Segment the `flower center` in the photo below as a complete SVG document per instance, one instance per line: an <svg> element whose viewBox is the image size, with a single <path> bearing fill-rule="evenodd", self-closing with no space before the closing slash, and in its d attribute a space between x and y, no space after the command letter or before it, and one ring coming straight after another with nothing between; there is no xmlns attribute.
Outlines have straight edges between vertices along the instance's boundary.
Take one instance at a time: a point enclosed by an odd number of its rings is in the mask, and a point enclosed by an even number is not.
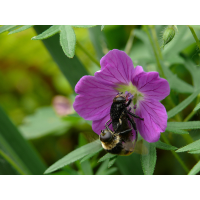
<svg viewBox="0 0 200 200"><path fill-rule="evenodd" d="M127 92L133 95L133 100L132 98L133 104L134 105L137 107L139 106L139 101L143 100L144 98L144 94L138 91L137 87L135 86L130 82L129 85L119 85L115 88L120 92L124 92L123 93Z"/></svg>

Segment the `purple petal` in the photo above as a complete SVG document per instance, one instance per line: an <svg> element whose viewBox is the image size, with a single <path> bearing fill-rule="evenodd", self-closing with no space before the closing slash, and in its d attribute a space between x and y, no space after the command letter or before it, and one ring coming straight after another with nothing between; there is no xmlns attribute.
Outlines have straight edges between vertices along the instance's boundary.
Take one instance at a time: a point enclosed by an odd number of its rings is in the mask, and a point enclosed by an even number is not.
<svg viewBox="0 0 200 200"><path fill-rule="evenodd" d="M92 126L93 131L99 135L101 134L101 130L105 129L105 124L110 118L110 113L108 113L105 117L99 120L97 120L93 121ZM109 126L111 130L113 130L112 127L113 126Z"/></svg>
<svg viewBox="0 0 200 200"><path fill-rule="evenodd" d="M132 79L133 81L134 77L143 72L144 72L143 69L143 67L141 66L136 66L136 67L132 74Z"/></svg>
<svg viewBox="0 0 200 200"><path fill-rule="evenodd" d="M98 120L104 117L110 112L110 108L113 101L113 98L117 95L117 91L107 85L104 84L99 82L95 77L91 76L83 76L79 81L75 87L75 92L80 94L76 96L73 106L76 112L82 117L87 120Z"/></svg>
<svg viewBox="0 0 200 200"><path fill-rule="evenodd" d="M167 113L165 108L158 100L150 99L145 99L144 101L140 101L139 104L138 108L136 110L136 115L141 116L139 117L144 118L144 121L143 121L139 119L135 119L137 126L138 129L141 135L146 141L151 142L155 142L159 140L160 136L160 132L164 132L167 126Z"/></svg>
<svg viewBox="0 0 200 200"><path fill-rule="evenodd" d="M108 83L115 86L118 84L124 84L128 85L131 80L132 74L134 70L134 68L133 63L131 59L125 52L115 49L111 51L110 51L100 60L101 70L101 71L95 73L95 77L96 77L103 82Z"/></svg>
<svg viewBox="0 0 200 200"><path fill-rule="evenodd" d="M159 100L165 99L164 98L169 95L170 91L170 89L168 81L162 78L160 78L158 72L142 72L133 78L132 81L133 85L135 85L140 92L146 95L144 96L146 97Z"/></svg>

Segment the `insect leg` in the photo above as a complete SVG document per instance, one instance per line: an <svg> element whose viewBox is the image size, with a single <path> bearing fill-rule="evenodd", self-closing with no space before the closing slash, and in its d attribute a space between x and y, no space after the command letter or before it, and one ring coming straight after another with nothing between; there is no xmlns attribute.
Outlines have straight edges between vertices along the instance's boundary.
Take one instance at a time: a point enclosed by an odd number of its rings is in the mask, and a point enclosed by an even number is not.
<svg viewBox="0 0 200 200"><path fill-rule="evenodd" d="M130 104L131 104L132 100L131 98L126 105L127 108Z"/></svg>
<svg viewBox="0 0 200 200"><path fill-rule="evenodd" d="M129 114L134 117L137 118L141 119L139 120L144 120L144 118L141 118L133 113L127 110L128 114Z"/></svg>
<svg viewBox="0 0 200 200"><path fill-rule="evenodd" d="M132 129L128 129L128 130L123 131L119 133L119 135L123 134L128 133L131 131L132 131Z"/></svg>
<svg viewBox="0 0 200 200"><path fill-rule="evenodd" d="M107 129L108 130L111 132L112 132L110 128L109 127L109 126L112 122L110 118L105 124L105 126ZM111 121L109 125L106 124L110 121Z"/></svg>
<svg viewBox="0 0 200 200"><path fill-rule="evenodd" d="M126 115L132 126L136 133L136 137L135 141L137 141L138 135L136 124L132 118L130 118L128 114Z"/></svg>

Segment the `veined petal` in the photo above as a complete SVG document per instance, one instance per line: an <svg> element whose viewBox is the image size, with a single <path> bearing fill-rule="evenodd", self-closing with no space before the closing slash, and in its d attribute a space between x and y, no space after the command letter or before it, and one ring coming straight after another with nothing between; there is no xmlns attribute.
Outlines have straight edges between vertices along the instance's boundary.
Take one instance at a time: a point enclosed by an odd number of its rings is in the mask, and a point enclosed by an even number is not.
<svg viewBox="0 0 200 200"><path fill-rule="evenodd" d="M146 97L154 99L161 100L168 96L170 92L170 89L168 81L162 78L160 78L158 72L141 72L143 73L139 73L137 76L133 77L132 82L137 88L139 92L143 93L145 96Z"/></svg>
<svg viewBox="0 0 200 200"><path fill-rule="evenodd" d="M110 51L100 60L101 70L101 71L95 73L95 77L96 77L102 82L108 83L112 85L124 84L128 85L131 80L132 74L134 70L134 68L133 63L131 59L125 52L115 49Z"/></svg>
<svg viewBox="0 0 200 200"><path fill-rule="evenodd" d="M144 118L144 121L143 121L139 119L135 119L137 126L138 129L141 135L146 141L150 142L154 142L158 141L160 137L160 133L165 131L165 130L167 126L167 113L165 107L157 100L147 98L147 99L144 100L139 102L139 107L137 107L136 111L136 115L141 116L139 117Z"/></svg>
<svg viewBox="0 0 200 200"><path fill-rule="evenodd" d="M82 117L87 120L98 120L104 117L110 112L110 108L114 97L116 96L117 92L116 90L106 85L99 82L95 77L89 76L83 76L77 84L75 88L75 92L80 94L76 96L73 106L76 112Z"/></svg>
<svg viewBox="0 0 200 200"><path fill-rule="evenodd" d="M99 135L101 134L101 130L104 130L105 128L105 124L110 118L110 113L108 113L105 117L100 119L101 120L97 120L93 121L92 126L93 131ZM110 128L112 130L113 130L111 125Z"/></svg>

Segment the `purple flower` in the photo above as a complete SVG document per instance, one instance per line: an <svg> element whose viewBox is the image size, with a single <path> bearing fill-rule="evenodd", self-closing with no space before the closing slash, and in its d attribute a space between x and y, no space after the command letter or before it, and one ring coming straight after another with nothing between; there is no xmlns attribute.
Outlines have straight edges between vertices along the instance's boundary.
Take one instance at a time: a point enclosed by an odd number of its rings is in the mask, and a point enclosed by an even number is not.
<svg viewBox="0 0 200 200"><path fill-rule="evenodd" d="M100 71L96 72L94 76L85 76L80 79L75 88L75 92L78 94L73 105L77 113L86 120L93 120L92 127L93 131L99 135L104 128L105 130L105 124L110 118L110 108L114 98L118 92L129 94L130 98L134 97L131 105L132 113L135 108L135 114L145 119L144 121L134 118L137 128L141 136L148 142L155 142L159 140L161 132L164 132L167 126L167 115L165 107L158 101L160 101L170 94L170 89L167 80L160 78L158 72L144 72L141 66L134 67L131 59L125 52L115 49L109 52L100 60L101 67Z"/></svg>

